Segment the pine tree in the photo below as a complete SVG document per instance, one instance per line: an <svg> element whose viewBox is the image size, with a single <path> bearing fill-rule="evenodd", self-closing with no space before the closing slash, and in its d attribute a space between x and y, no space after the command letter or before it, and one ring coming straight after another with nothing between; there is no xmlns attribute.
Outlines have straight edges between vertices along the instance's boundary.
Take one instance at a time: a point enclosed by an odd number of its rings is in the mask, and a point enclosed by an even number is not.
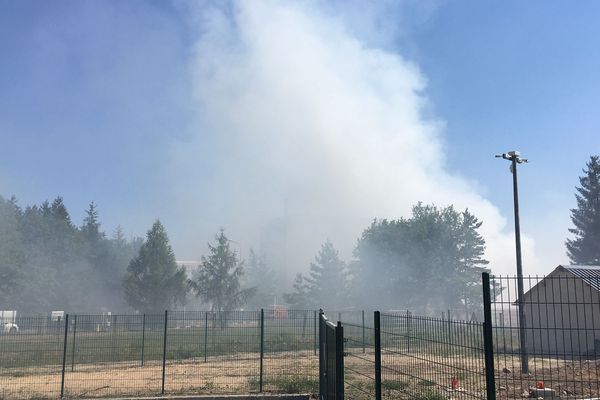
<svg viewBox="0 0 600 400"><path fill-rule="evenodd" d="M22 268L25 260L22 244L21 235L19 231L19 222L21 214L21 210L16 204L16 200L12 197L8 202L0 195L0 304L10 309L15 309L20 302L20 295L22 291L21 285L25 283L23 272Z"/></svg>
<svg viewBox="0 0 600 400"><path fill-rule="evenodd" d="M571 219L574 227L568 230L576 237L573 239L567 239L566 244L568 257L573 264L584 265L600 265L600 156L591 156L589 161L586 165L587 169L583 170L584 175L579 178L581 187L576 187L577 192L575 195L577 203L577 208L571 210Z"/></svg>
<svg viewBox="0 0 600 400"><path fill-rule="evenodd" d="M244 286L247 288L255 288L255 293L249 298L247 303L248 307L261 308L272 304L276 295L276 288L275 271L267 265L265 257L261 255L257 255L252 248L250 251L245 269L244 278Z"/></svg>
<svg viewBox="0 0 600 400"><path fill-rule="evenodd" d="M294 280L293 288L293 292L283 294L284 301L288 304L291 309L300 309L313 308L318 306L317 302L312 302L309 293L309 288L306 282L305 278L301 273L297 273Z"/></svg>
<svg viewBox="0 0 600 400"><path fill-rule="evenodd" d="M184 303L188 288L185 268L177 266L174 253L169 243L168 237L162 224L157 220L147 234L146 240L139 250L138 256L131 261L127 269L127 275L124 280L125 297L129 305L137 310L147 312L159 312Z"/></svg>
<svg viewBox="0 0 600 400"><path fill-rule="evenodd" d="M300 274L296 275L294 286L294 291L283 296L289 306L302 308L309 307L319 307L330 310L339 310L343 308L347 299L348 279L348 275L345 263L339 257L338 252L330 241L326 241L322 246L313 263L310 264L309 272L307 278Z"/></svg>
<svg viewBox="0 0 600 400"><path fill-rule="evenodd" d="M105 237L104 233L100 231L100 225L97 208L93 200L86 211L86 215L83 221L83 226L82 224L81 230L84 235L90 244L96 245Z"/></svg>
<svg viewBox="0 0 600 400"><path fill-rule="evenodd" d="M345 305L345 300L347 299L348 279L345 263L339 258L339 254L330 241L326 241L322 246L313 263L310 264L309 276L305 278L308 288L308 293L311 298L316 300L322 308L332 310L341 310Z"/></svg>
<svg viewBox="0 0 600 400"><path fill-rule="evenodd" d="M243 261L240 261L236 252L230 249L230 240L225 236L223 228L219 234L215 236L217 243L214 245L208 244L210 254L206 257L202 256L202 262L190 283L191 287L199 298L205 302L211 304L211 311L227 311L234 310L244 305L249 297L254 293L254 288L240 289L240 280L243 275Z"/></svg>

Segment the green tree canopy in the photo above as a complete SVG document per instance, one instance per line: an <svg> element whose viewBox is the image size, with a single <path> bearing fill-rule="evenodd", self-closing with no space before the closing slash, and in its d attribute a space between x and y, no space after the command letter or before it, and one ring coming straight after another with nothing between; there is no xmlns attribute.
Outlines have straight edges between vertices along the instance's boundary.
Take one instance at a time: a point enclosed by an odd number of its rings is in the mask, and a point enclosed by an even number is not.
<svg viewBox="0 0 600 400"><path fill-rule="evenodd" d="M591 156L589 161L586 165L587 169L583 170L584 175L579 178L580 186L576 188L577 192L575 195L577 204L577 208L571 210L571 219L574 227L568 230L574 235L574 239L567 239L566 244L568 257L573 264L584 265L600 265L600 156Z"/></svg>
<svg viewBox="0 0 600 400"><path fill-rule="evenodd" d="M297 275L294 285L293 292L285 295L284 300L293 307L303 308L310 307L318 307L330 310L341 310L347 306L348 294L348 275L345 263L339 258L339 254L330 241L328 241L323 244L314 261L310 264L308 276Z"/></svg>
<svg viewBox="0 0 600 400"><path fill-rule="evenodd" d="M248 307L260 308L267 307L273 303L277 294L277 288L275 275L275 271L267 265L266 258L262 255L258 255L251 249L246 263L244 277L244 287L249 288L254 288L254 292L247 302Z"/></svg>
<svg viewBox="0 0 600 400"><path fill-rule="evenodd" d="M481 304L481 274L488 262L483 257L486 243L478 231L482 223L467 210L458 213L452 206L443 208L419 203L412 208L412 217L389 221L387 220L375 221L362 234L354 253L357 260L352 266L353 288L361 297L359 301L366 305L383 306L394 309L409 308L421 311L455 308L470 309Z"/></svg>
<svg viewBox="0 0 600 400"><path fill-rule="evenodd" d="M210 305L212 311L227 311L237 309L245 304L247 300L254 292L256 288L241 289L240 280L244 273L243 266L243 261L239 260L238 255L230 247L230 240L226 236L223 229L215 237L216 245L208 244L210 255L202 257L202 262L190 281L190 285L200 299Z"/></svg>
<svg viewBox="0 0 600 400"><path fill-rule="evenodd" d="M184 304L188 288L185 268L177 266L174 253L170 245L166 231L158 219L147 233L146 240L140 248L138 256L131 261L127 269L127 274L124 280L125 297L129 305L137 310L147 312L159 312L173 307L179 304Z"/></svg>
<svg viewBox="0 0 600 400"><path fill-rule="evenodd" d="M93 202L82 225L78 227L74 225L62 198L58 197L51 202L46 201L39 205L19 207L14 197L8 200L0 196L0 299L4 305L22 312L45 312L49 310L64 310L74 312L95 312L124 309L125 303L122 284L124 273L130 260L135 256L140 245L138 240L128 241L121 236L117 241L107 239L101 230L97 210Z"/></svg>

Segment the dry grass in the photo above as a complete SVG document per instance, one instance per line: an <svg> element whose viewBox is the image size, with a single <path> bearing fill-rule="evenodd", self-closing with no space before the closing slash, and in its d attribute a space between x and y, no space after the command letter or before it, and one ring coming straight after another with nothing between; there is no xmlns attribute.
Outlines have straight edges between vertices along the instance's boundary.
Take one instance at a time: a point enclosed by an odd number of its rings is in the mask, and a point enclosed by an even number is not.
<svg viewBox="0 0 600 400"><path fill-rule="evenodd" d="M383 355L383 393L385 398L432 400L463 398L485 398L485 375L483 360L461 356L445 356L425 358L389 353ZM537 381L544 381L547 388L555 389L562 398L581 398L600 397L600 361L530 359L530 374L521 374L517 356L496 356L496 385L500 399L518 399L524 397ZM169 361L166 368L165 391L172 394L248 393L258 391L259 359L257 353L239 353L233 356L210 357L205 364L203 357L177 361ZM152 395L161 393L162 363L154 361L142 367L139 363L127 362L103 364L77 365L74 372L67 370L64 390L69 397L96 397ZM318 373L318 357L311 351L267 353L264 360L264 390L270 392L315 390ZM0 369L0 399L31 399L58 398L60 391L60 366L40 368ZM359 351L345 357L347 398L370 399L374 393L373 374L374 358L372 352L364 354ZM450 387L453 375L460 379L461 391L452 391Z"/></svg>
<svg viewBox="0 0 600 400"><path fill-rule="evenodd" d="M259 373L259 359L256 353L239 353L234 356L209 357L205 364L203 357L179 361L168 361L165 376L165 392L177 394L190 393L241 393L256 392ZM138 363L127 362L89 365L77 365L73 373L68 367L65 378L65 392L68 397L98 397L156 395L161 393L162 371L162 363L154 361L143 366ZM32 368L20 369L15 374L7 370L0 370L0 399L38 399L59 397L61 376L60 367L55 367L52 372L47 368ZM264 364L265 390L274 392L283 390L268 382L274 382L271 377L292 376L312 376L316 381L318 374L318 360L311 350L302 352L284 352L265 355Z"/></svg>

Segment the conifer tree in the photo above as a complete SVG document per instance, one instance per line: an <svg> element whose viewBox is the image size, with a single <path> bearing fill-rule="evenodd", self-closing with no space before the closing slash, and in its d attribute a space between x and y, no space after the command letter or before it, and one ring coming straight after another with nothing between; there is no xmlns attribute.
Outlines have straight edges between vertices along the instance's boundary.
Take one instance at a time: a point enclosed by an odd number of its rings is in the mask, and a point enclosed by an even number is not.
<svg viewBox="0 0 600 400"><path fill-rule="evenodd" d="M243 266L243 262L238 257L237 253L230 248L230 240L226 236L222 228L220 233L215 236L216 241L216 245L208 244L210 255L202 257L202 262L190 283L197 296L203 301L210 304L212 311L228 311L237 309L245 304L247 300L254 292L254 288L241 289L240 280L244 273Z"/></svg>
<svg viewBox="0 0 600 400"><path fill-rule="evenodd" d="M573 264L584 265L600 265L600 156L591 156L589 161L586 165L587 169L583 170L584 175L579 178L581 187L576 187L577 192L575 195L577 204L577 208L571 209L571 218L574 228L570 228L568 231L574 235L574 239L567 239L566 244L568 257Z"/></svg>
<svg viewBox="0 0 600 400"><path fill-rule="evenodd" d="M127 274L124 281L125 296L129 305L137 310L147 312L160 312L185 302L186 293L188 289L185 268L177 266L174 253L169 243L166 231L161 223L157 220L147 234L146 240L140 248L138 256L131 261L127 269Z"/></svg>

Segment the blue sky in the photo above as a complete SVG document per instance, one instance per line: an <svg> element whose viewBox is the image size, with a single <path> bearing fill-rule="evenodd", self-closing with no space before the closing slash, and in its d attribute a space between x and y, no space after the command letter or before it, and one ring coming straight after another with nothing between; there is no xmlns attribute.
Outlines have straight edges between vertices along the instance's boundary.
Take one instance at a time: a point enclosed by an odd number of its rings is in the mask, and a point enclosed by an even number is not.
<svg viewBox="0 0 600 400"><path fill-rule="evenodd" d="M232 217L220 219L218 197L206 195L220 178L220 160L228 154L216 137L216 123L205 124L201 85L195 77L195 70L206 55L197 45L212 40L206 10L211 4L156 1L53 2L0 0L0 195L16 195L23 205L63 196L76 222L80 221L84 210L92 199L99 205L102 221L109 232L119 223L131 234L142 235L155 217L165 219L179 258L195 258L200 254L191 242L205 242L218 227L223 225L242 236ZM541 273L566 260L563 248L575 184L590 154L600 154L600 73L600 42L600 3L555 1L503 2L442 1L390 3L324 3L317 12L326 21L338 18L363 45L397 54L417 68L426 85L422 90L426 102L421 113L442 125L438 132L444 170L468 183L485 199L495 205L508 222L502 232L510 234L512 213L511 181L507 163L493 158L494 154L518 148L531 162L520 169L523 229L535 242L544 263L554 265L529 272ZM173 185L174 162L181 158L193 172L194 182ZM185 217L185 207L205 207L209 210L195 222ZM175 151L188 146L203 149L196 158ZM236 5L222 11L225 16L235 13ZM247 164L236 169L242 177ZM305 10L314 3L299 2ZM190 202L177 202L190 196ZM244 239L246 248L253 241Z"/></svg>

